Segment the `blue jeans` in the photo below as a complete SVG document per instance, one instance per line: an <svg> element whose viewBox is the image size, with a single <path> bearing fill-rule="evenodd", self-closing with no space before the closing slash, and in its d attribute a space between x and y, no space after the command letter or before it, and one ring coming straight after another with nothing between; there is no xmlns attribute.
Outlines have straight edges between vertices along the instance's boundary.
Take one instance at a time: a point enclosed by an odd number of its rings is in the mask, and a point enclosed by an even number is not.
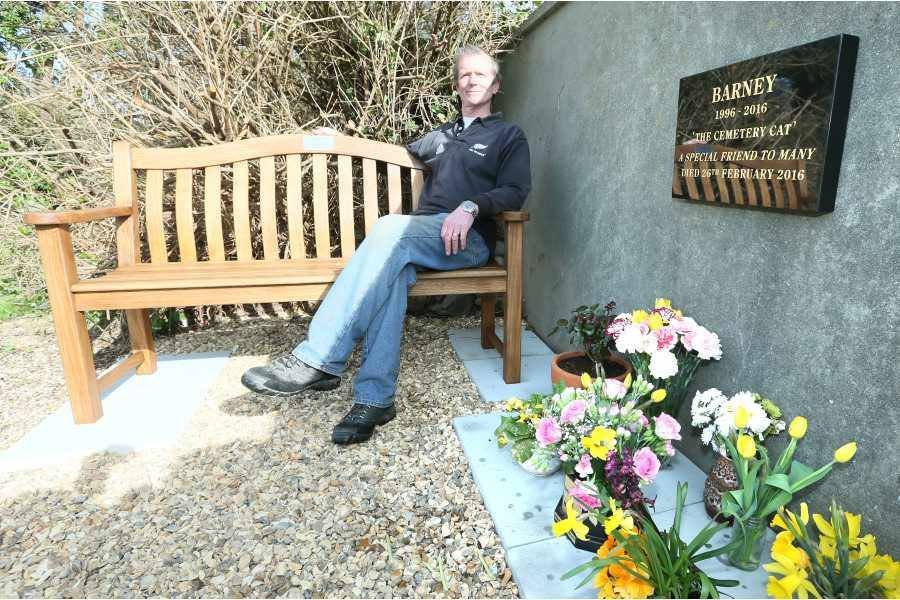
<svg viewBox="0 0 900 600"><path fill-rule="evenodd" d="M450 270L482 266L488 261L490 252L481 236L473 229L468 232L466 249L447 257L440 233L446 213L434 215L388 215L380 218L336 279L310 323L307 339L293 350L293 355L306 364L333 375L341 375L346 368L346 363L357 341L362 339L362 362L354 382L354 402L383 408L393 404L400 359L400 347L409 288L417 281L416 266L433 270Z"/></svg>

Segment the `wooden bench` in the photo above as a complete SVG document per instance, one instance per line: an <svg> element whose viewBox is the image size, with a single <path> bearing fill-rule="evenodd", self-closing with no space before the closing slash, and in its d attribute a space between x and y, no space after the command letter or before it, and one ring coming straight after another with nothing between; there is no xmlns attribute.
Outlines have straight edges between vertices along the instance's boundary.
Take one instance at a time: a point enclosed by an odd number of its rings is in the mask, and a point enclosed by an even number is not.
<svg viewBox="0 0 900 600"><path fill-rule="evenodd" d="M73 211L27 213L25 223L35 225L75 423L92 423L102 416L100 393L132 370L146 375L156 370L155 348L147 308L320 300L363 238L359 223L367 233L381 214L407 212L416 206L423 184L423 166L402 147L346 136L316 136L299 134L264 137L207 147L166 149L133 147L127 142L113 143L114 206ZM484 348L496 348L503 356L503 378L508 384L520 381L522 301L522 264L525 212L506 212L496 218L505 225L506 257L504 266L493 262L481 268L421 273L409 294L416 296L467 293L482 295L481 343ZM79 279L74 259L69 225L115 217L118 267L100 278ZM98 379L84 314L87 310L124 309L133 353ZM496 294L504 294L504 338L501 342L494 330ZM336 241L330 238L329 218L338 220ZM314 234L314 245L307 247L305 229Z"/></svg>

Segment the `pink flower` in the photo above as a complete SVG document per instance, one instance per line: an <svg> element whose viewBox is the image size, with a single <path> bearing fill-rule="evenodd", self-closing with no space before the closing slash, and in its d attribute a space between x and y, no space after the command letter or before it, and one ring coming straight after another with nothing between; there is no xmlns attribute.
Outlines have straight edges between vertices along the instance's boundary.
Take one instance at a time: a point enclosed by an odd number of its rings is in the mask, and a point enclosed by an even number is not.
<svg viewBox="0 0 900 600"><path fill-rule="evenodd" d="M649 425L649 421L646 416L642 413L641 413L639 417L639 421L640 421L642 427L645 427Z"/></svg>
<svg viewBox="0 0 900 600"><path fill-rule="evenodd" d="M670 351L674 349L678 341L678 335L672 327L664 327L650 334L656 338L656 350L663 350Z"/></svg>
<svg viewBox="0 0 900 600"><path fill-rule="evenodd" d="M536 438L541 448L545 447L560 441L562 434L559 424L553 418L545 417L538 422L536 429Z"/></svg>
<svg viewBox="0 0 900 600"><path fill-rule="evenodd" d="M635 353L640 352L644 345L644 340L646 332L641 325L630 324L623 328L616 339L616 348L619 352L626 353Z"/></svg>
<svg viewBox="0 0 900 600"><path fill-rule="evenodd" d="M691 333L697 330L699 326L693 318L689 317L683 317L683 318L674 320L670 324L677 333L684 335Z"/></svg>
<svg viewBox="0 0 900 600"><path fill-rule="evenodd" d="M598 508L600 505L599 500L592 494L586 490L580 487L581 486L577 483L569 490L568 494L590 509Z"/></svg>
<svg viewBox="0 0 900 600"><path fill-rule="evenodd" d="M560 422L564 424L574 424L580 422L584 416L587 406L586 402L580 398L572 401L563 408L560 418Z"/></svg>
<svg viewBox="0 0 900 600"><path fill-rule="evenodd" d="M610 322L605 331L606 334L614 339L617 339L622 330L631 322L631 316L629 312L625 314L620 314Z"/></svg>
<svg viewBox="0 0 900 600"><path fill-rule="evenodd" d="M720 359L722 355L721 345L718 335L700 326L693 334L685 337L683 342L687 350L695 350L700 358L704 360L716 359Z"/></svg>
<svg viewBox="0 0 900 600"><path fill-rule="evenodd" d="M655 423L655 432L658 437L664 440L681 440L682 438L680 432L681 427L678 421L666 413L663 413L658 416L654 417Z"/></svg>
<svg viewBox="0 0 900 600"><path fill-rule="evenodd" d="M584 478L593 473L593 469L591 463L591 456L588 454L584 454L579 461L574 468L579 475Z"/></svg>
<svg viewBox="0 0 900 600"><path fill-rule="evenodd" d="M602 388L603 395L610 399L615 400L623 398L627 392L623 382L615 379L608 378L604 380Z"/></svg>
<svg viewBox="0 0 900 600"><path fill-rule="evenodd" d="M651 482L658 472L660 467L660 462L653 451L647 447L643 447L634 454L633 461L633 470L636 475L646 482Z"/></svg>
<svg viewBox="0 0 900 600"><path fill-rule="evenodd" d="M674 456L675 454L675 450L670 440L666 440L665 443L665 451L668 456Z"/></svg>

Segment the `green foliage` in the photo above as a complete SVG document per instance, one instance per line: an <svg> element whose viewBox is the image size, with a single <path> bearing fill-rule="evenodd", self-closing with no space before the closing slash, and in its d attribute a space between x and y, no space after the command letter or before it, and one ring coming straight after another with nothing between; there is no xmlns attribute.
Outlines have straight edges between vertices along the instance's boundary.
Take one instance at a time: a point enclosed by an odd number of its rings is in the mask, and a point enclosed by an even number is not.
<svg viewBox="0 0 900 600"><path fill-rule="evenodd" d="M572 316L568 319L560 319L550 334L551 336L561 329L565 329L569 336L569 341L580 346L590 360L596 364L600 363L610 355L610 349L614 340L605 333L609 324L613 319L613 312L616 306L615 301L611 301L603 306L596 304L579 306L572 311Z"/></svg>
<svg viewBox="0 0 900 600"><path fill-rule="evenodd" d="M729 551L733 543L719 548L701 551L716 533L725 528L726 524L708 523L689 543L682 540L681 525L688 484L680 481L677 485L675 514L673 524L668 530L660 532L648 515L637 514L640 532L633 536L622 532L621 527L611 534L627 556L619 554L602 559L596 558L568 572L560 578L564 580L586 571L588 575L577 587L582 586L591 581L600 570L612 565L619 565L635 577L642 579L653 585L653 598L719 598L718 587L736 587L740 581L716 579L708 576L696 566L699 562ZM630 560L634 565L634 570L627 565Z"/></svg>
<svg viewBox="0 0 900 600"><path fill-rule="evenodd" d="M0 321L16 317L46 312L49 308L48 299L45 291L40 291L33 294L24 294L16 285L14 280L8 278L0 280Z"/></svg>

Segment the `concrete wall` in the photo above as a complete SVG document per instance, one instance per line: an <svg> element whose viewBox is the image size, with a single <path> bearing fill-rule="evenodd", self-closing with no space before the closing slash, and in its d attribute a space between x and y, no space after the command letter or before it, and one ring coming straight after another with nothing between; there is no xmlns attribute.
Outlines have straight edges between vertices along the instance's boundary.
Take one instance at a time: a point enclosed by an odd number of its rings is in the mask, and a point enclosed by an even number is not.
<svg viewBox="0 0 900 600"><path fill-rule="evenodd" d="M811 429L796 458L813 466L829 460L833 449L851 439L859 442L857 458L804 495L815 510L823 511L834 495L846 509L864 513L864 527L879 536L879 548L900 556L898 453L898 293L898 203L900 184L900 4L790 3L573 3L541 8L514 54L506 59L501 109L526 131L531 146L534 186L527 205L533 217L526 229L526 318L557 351L568 346L561 334L547 338L555 320L580 303L615 299L624 310L651 305L656 296L666 296L722 338L725 358L699 372L694 389L715 386L729 394L749 388L777 400L788 416L807 415ZM694 205L670 199L679 78L839 33L858 35L860 47L835 212L822 217L806 217ZM713 456L688 434L680 448L702 467L709 467ZM688 408L679 415L685 431L690 432Z"/></svg>

